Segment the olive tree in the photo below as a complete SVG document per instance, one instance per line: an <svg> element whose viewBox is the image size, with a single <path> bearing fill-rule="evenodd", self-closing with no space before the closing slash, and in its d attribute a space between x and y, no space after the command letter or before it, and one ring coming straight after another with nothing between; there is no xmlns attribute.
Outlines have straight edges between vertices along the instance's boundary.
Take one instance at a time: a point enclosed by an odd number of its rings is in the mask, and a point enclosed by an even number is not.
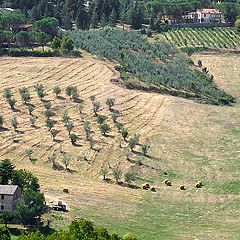
<svg viewBox="0 0 240 240"><path fill-rule="evenodd" d="M31 98L29 90L25 87L23 87L19 89L19 92L22 100L25 104L29 101L30 101Z"/></svg>
<svg viewBox="0 0 240 240"><path fill-rule="evenodd" d="M74 127L74 125L72 121L69 121L65 124L67 125L65 125L69 135L69 137L72 130Z"/></svg>
<svg viewBox="0 0 240 240"><path fill-rule="evenodd" d="M122 175L122 172L120 168L118 167L114 168L113 167L112 173L115 179L116 183L118 183Z"/></svg>
<svg viewBox="0 0 240 240"><path fill-rule="evenodd" d="M109 171L109 167L105 164L103 164L101 168L100 173L103 177L103 180L106 180L106 177Z"/></svg>
<svg viewBox="0 0 240 240"><path fill-rule="evenodd" d="M83 124L86 135L86 138L88 141L91 135L91 127L89 122L88 121L84 121L84 124Z"/></svg>
<svg viewBox="0 0 240 240"><path fill-rule="evenodd" d="M44 101L43 105L46 110L52 109L51 108L51 102L49 101L45 102Z"/></svg>
<svg viewBox="0 0 240 240"><path fill-rule="evenodd" d="M118 130L118 132L120 132L124 129L124 125L122 123L116 122L115 125Z"/></svg>
<svg viewBox="0 0 240 240"><path fill-rule="evenodd" d="M131 150L132 152L137 144L137 140L134 138L130 138L128 142L129 146Z"/></svg>
<svg viewBox="0 0 240 240"><path fill-rule="evenodd" d="M33 105L28 105L27 109L28 108L29 115L33 115L32 114L34 110L35 109Z"/></svg>
<svg viewBox="0 0 240 240"><path fill-rule="evenodd" d="M50 131L53 141L55 141L55 139L57 135L60 131L53 128L51 128Z"/></svg>
<svg viewBox="0 0 240 240"><path fill-rule="evenodd" d="M128 171L128 172L124 174L124 181L128 183L128 184L136 179L136 173L131 171Z"/></svg>
<svg viewBox="0 0 240 240"><path fill-rule="evenodd" d="M128 129L126 128L122 128L122 129L121 133L124 140L125 141L127 140L125 139L129 136Z"/></svg>
<svg viewBox="0 0 240 240"><path fill-rule="evenodd" d="M102 123L102 125L101 123L99 127L100 127L101 134L105 136L105 135L111 131L111 130L110 126L106 123Z"/></svg>
<svg viewBox="0 0 240 240"><path fill-rule="evenodd" d="M18 121L16 116L13 117L11 122L14 129L16 131L18 127L19 122Z"/></svg>
<svg viewBox="0 0 240 240"><path fill-rule="evenodd" d="M30 161L32 161L33 150L31 149L27 149L26 152L26 154Z"/></svg>
<svg viewBox="0 0 240 240"><path fill-rule="evenodd" d="M32 126L35 126L36 120L37 119L36 116L30 116L29 120L30 120Z"/></svg>
<svg viewBox="0 0 240 240"><path fill-rule="evenodd" d="M36 84L38 85L34 85L34 87L37 93L38 96L42 101L43 99L46 95L45 89L43 85L41 84Z"/></svg>
<svg viewBox="0 0 240 240"><path fill-rule="evenodd" d="M106 101L107 106L108 104L109 110L112 110L112 108L115 104L115 99L113 98L108 98Z"/></svg>
<svg viewBox="0 0 240 240"><path fill-rule="evenodd" d="M146 156L148 152L148 150L150 147L150 146L146 144L142 144L141 147L143 155L145 155Z"/></svg>
<svg viewBox="0 0 240 240"><path fill-rule="evenodd" d="M12 98L8 98L7 101L11 108L12 109L16 108L15 107L16 102L17 102L15 98L11 97Z"/></svg>
<svg viewBox="0 0 240 240"><path fill-rule="evenodd" d="M49 119L54 116L55 116L55 114L52 109L48 109L44 111L44 114L47 119Z"/></svg>
<svg viewBox="0 0 240 240"><path fill-rule="evenodd" d="M68 114L68 110L66 109L65 108L64 113L62 118L65 126L67 125L67 124L70 120L71 119Z"/></svg>
<svg viewBox="0 0 240 240"><path fill-rule="evenodd" d="M99 124L103 124L107 119L107 117L103 115L98 115L97 117L97 121Z"/></svg>
<svg viewBox="0 0 240 240"><path fill-rule="evenodd" d="M0 127L3 127L4 121L4 119L2 115L0 115Z"/></svg>
<svg viewBox="0 0 240 240"><path fill-rule="evenodd" d="M101 106L99 102L94 101L92 104L93 104L93 110L96 117L98 114L99 109L100 111Z"/></svg>
<svg viewBox="0 0 240 240"><path fill-rule="evenodd" d="M6 100L10 98L12 98L13 95L10 88L5 88L4 91L3 96Z"/></svg>
<svg viewBox="0 0 240 240"><path fill-rule="evenodd" d="M58 98L62 90L61 89L59 86L55 86L53 89L53 92L56 96Z"/></svg>
<svg viewBox="0 0 240 240"><path fill-rule="evenodd" d="M46 121L46 125L49 131L51 131L51 130L54 126L54 121L51 119L47 119Z"/></svg>
<svg viewBox="0 0 240 240"><path fill-rule="evenodd" d="M66 153L62 155L62 160L65 166L65 170L68 170L68 167L71 161L71 156L68 154Z"/></svg>
<svg viewBox="0 0 240 240"><path fill-rule="evenodd" d="M72 145L76 145L76 141L77 142L79 138L75 133L72 133L69 135Z"/></svg>

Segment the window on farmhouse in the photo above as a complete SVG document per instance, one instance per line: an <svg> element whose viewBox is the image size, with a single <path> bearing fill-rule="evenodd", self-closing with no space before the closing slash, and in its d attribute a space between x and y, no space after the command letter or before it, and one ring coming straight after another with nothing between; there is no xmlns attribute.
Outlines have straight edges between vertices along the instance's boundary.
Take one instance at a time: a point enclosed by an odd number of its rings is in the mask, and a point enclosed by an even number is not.
<svg viewBox="0 0 240 240"><path fill-rule="evenodd" d="M1 210L4 210L4 206L1 206Z"/></svg>
<svg viewBox="0 0 240 240"><path fill-rule="evenodd" d="M4 199L4 195L1 195L1 199Z"/></svg>

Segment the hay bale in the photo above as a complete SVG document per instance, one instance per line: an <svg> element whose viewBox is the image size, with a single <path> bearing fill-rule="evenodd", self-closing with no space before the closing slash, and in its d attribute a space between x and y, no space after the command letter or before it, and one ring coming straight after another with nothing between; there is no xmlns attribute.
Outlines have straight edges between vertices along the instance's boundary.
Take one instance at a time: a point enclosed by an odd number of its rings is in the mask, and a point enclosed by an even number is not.
<svg viewBox="0 0 240 240"><path fill-rule="evenodd" d="M167 179L165 179L164 182L165 186L166 185L168 184L166 183L170 181Z"/></svg>
<svg viewBox="0 0 240 240"><path fill-rule="evenodd" d="M200 183L196 183L195 187L196 185L196 188L201 188L202 187Z"/></svg>
<svg viewBox="0 0 240 240"><path fill-rule="evenodd" d="M148 188L150 188L150 185L147 183L145 183L145 186Z"/></svg>
<svg viewBox="0 0 240 240"><path fill-rule="evenodd" d="M150 186L148 183L146 183L142 185L142 189L147 190L151 187Z"/></svg>
<svg viewBox="0 0 240 240"><path fill-rule="evenodd" d="M200 181L196 182L202 187L203 185L204 184Z"/></svg>
<svg viewBox="0 0 240 240"><path fill-rule="evenodd" d="M63 191L65 193L69 193L69 190L66 188L64 188Z"/></svg>
<svg viewBox="0 0 240 240"><path fill-rule="evenodd" d="M156 192L156 187L153 186L149 189L153 192Z"/></svg>
<svg viewBox="0 0 240 240"><path fill-rule="evenodd" d="M186 190L186 189L184 185L180 185L180 190Z"/></svg>
<svg viewBox="0 0 240 240"><path fill-rule="evenodd" d="M166 184L168 186L172 186L172 185L171 181L167 181Z"/></svg>

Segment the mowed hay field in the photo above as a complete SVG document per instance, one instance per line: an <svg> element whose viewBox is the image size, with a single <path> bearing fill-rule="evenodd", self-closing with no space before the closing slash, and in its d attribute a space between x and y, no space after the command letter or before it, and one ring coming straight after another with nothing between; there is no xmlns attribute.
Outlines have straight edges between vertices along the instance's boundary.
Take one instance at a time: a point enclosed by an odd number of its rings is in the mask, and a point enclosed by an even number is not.
<svg viewBox="0 0 240 240"><path fill-rule="evenodd" d="M0 58L0 111L6 120L4 126L9 130L0 132L0 159L11 158L17 167L31 170L39 177L42 190L48 200L62 200L68 204L69 213L55 213L51 215L53 227L64 227L71 220L77 217L84 217L92 220L97 224L107 228L111 231L121 234L132 232L142 239L240 239L240 173L239 169L240 125L240 75L239 71L240 59L239 55L194 55L194 61L201 59L215 77L215 81L224 89L236 97L237 103L233 106L224 107L200 104L186 99L152 93L128 90L112 84L109 80L120 77L110 64L87 56L82 59L54 58ZM131 136L135 133L141 134L140 143L148 142L151 146L149 153L150 157L144 157L137 153L133 154L130 161L126 160L125 151L126 143L122 143L122 148L118 147L120 135L114 126L105 102L108 97L117 99L115 108L123 114L119 119L129 130ZM103 182L99 173L102 165L107 160L113 168L118 165L124 173L134 166L138 168L138 186L147 181L158 188L156 193L139 189L135 190ZM51 91L57 85L64 89L69 85L77 86L84 104L85 119L90 122L98 151L91 150L86 140L82 122L76 105L63 92L58 100ZM56 122L56 128L61 131L57 136L57 141L53 142L45 124L44 109L43 104L37 96L32 86L37 83L43 83L48 94L44 99L50 101L56 114L53 118ZM100 114L106 115L112 130L109 137L102 137L91 107L90 95L96 95L96 100L102 104ZM48 160L49 155L55 151L57 155L57 161L61 163L60 148L73 156L69 168L74 171L69 172L53 170ZM37 117L36 128L31 127L26 106L21 103L18 87L28 87L32 94L31 102L37 109L33 112ZM75 125L73 132L79 135L79 146L72 146L62 120L62 115L66 108ZM13 112L3 98L3 89L10 86L15 97L18 101L16 105L17 111ZM19 121L18 142L13 144L11 120L16 115ZM33 157L38 160L33 165L26 155L26 149L33 149ZM166 177L173 182L173 187L165 187L162 182ZM202 189L195 189L196 180L202 180L204 185ZM186 191L179 190L179 184L185 184ZM70 193L65 195L62 188L68 188ZM84 153L89 161L82 160ZM137 164L140 159L143 165Z"/></svg>

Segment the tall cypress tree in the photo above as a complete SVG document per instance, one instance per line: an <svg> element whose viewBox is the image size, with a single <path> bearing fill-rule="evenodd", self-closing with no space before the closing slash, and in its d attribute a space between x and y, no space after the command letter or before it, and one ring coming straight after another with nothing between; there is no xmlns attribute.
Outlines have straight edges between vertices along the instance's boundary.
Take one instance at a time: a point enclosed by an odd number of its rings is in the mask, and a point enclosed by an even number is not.
<svg viewBox="0 0 240 240"><path fill-rule="evenodd" d="M89 28L90 23L89 16L88 12L86 8L85 1L83 0L78 0L78 4L77 9L75 21L78 28L79 29L84 30L88 30Z"/></svg>

